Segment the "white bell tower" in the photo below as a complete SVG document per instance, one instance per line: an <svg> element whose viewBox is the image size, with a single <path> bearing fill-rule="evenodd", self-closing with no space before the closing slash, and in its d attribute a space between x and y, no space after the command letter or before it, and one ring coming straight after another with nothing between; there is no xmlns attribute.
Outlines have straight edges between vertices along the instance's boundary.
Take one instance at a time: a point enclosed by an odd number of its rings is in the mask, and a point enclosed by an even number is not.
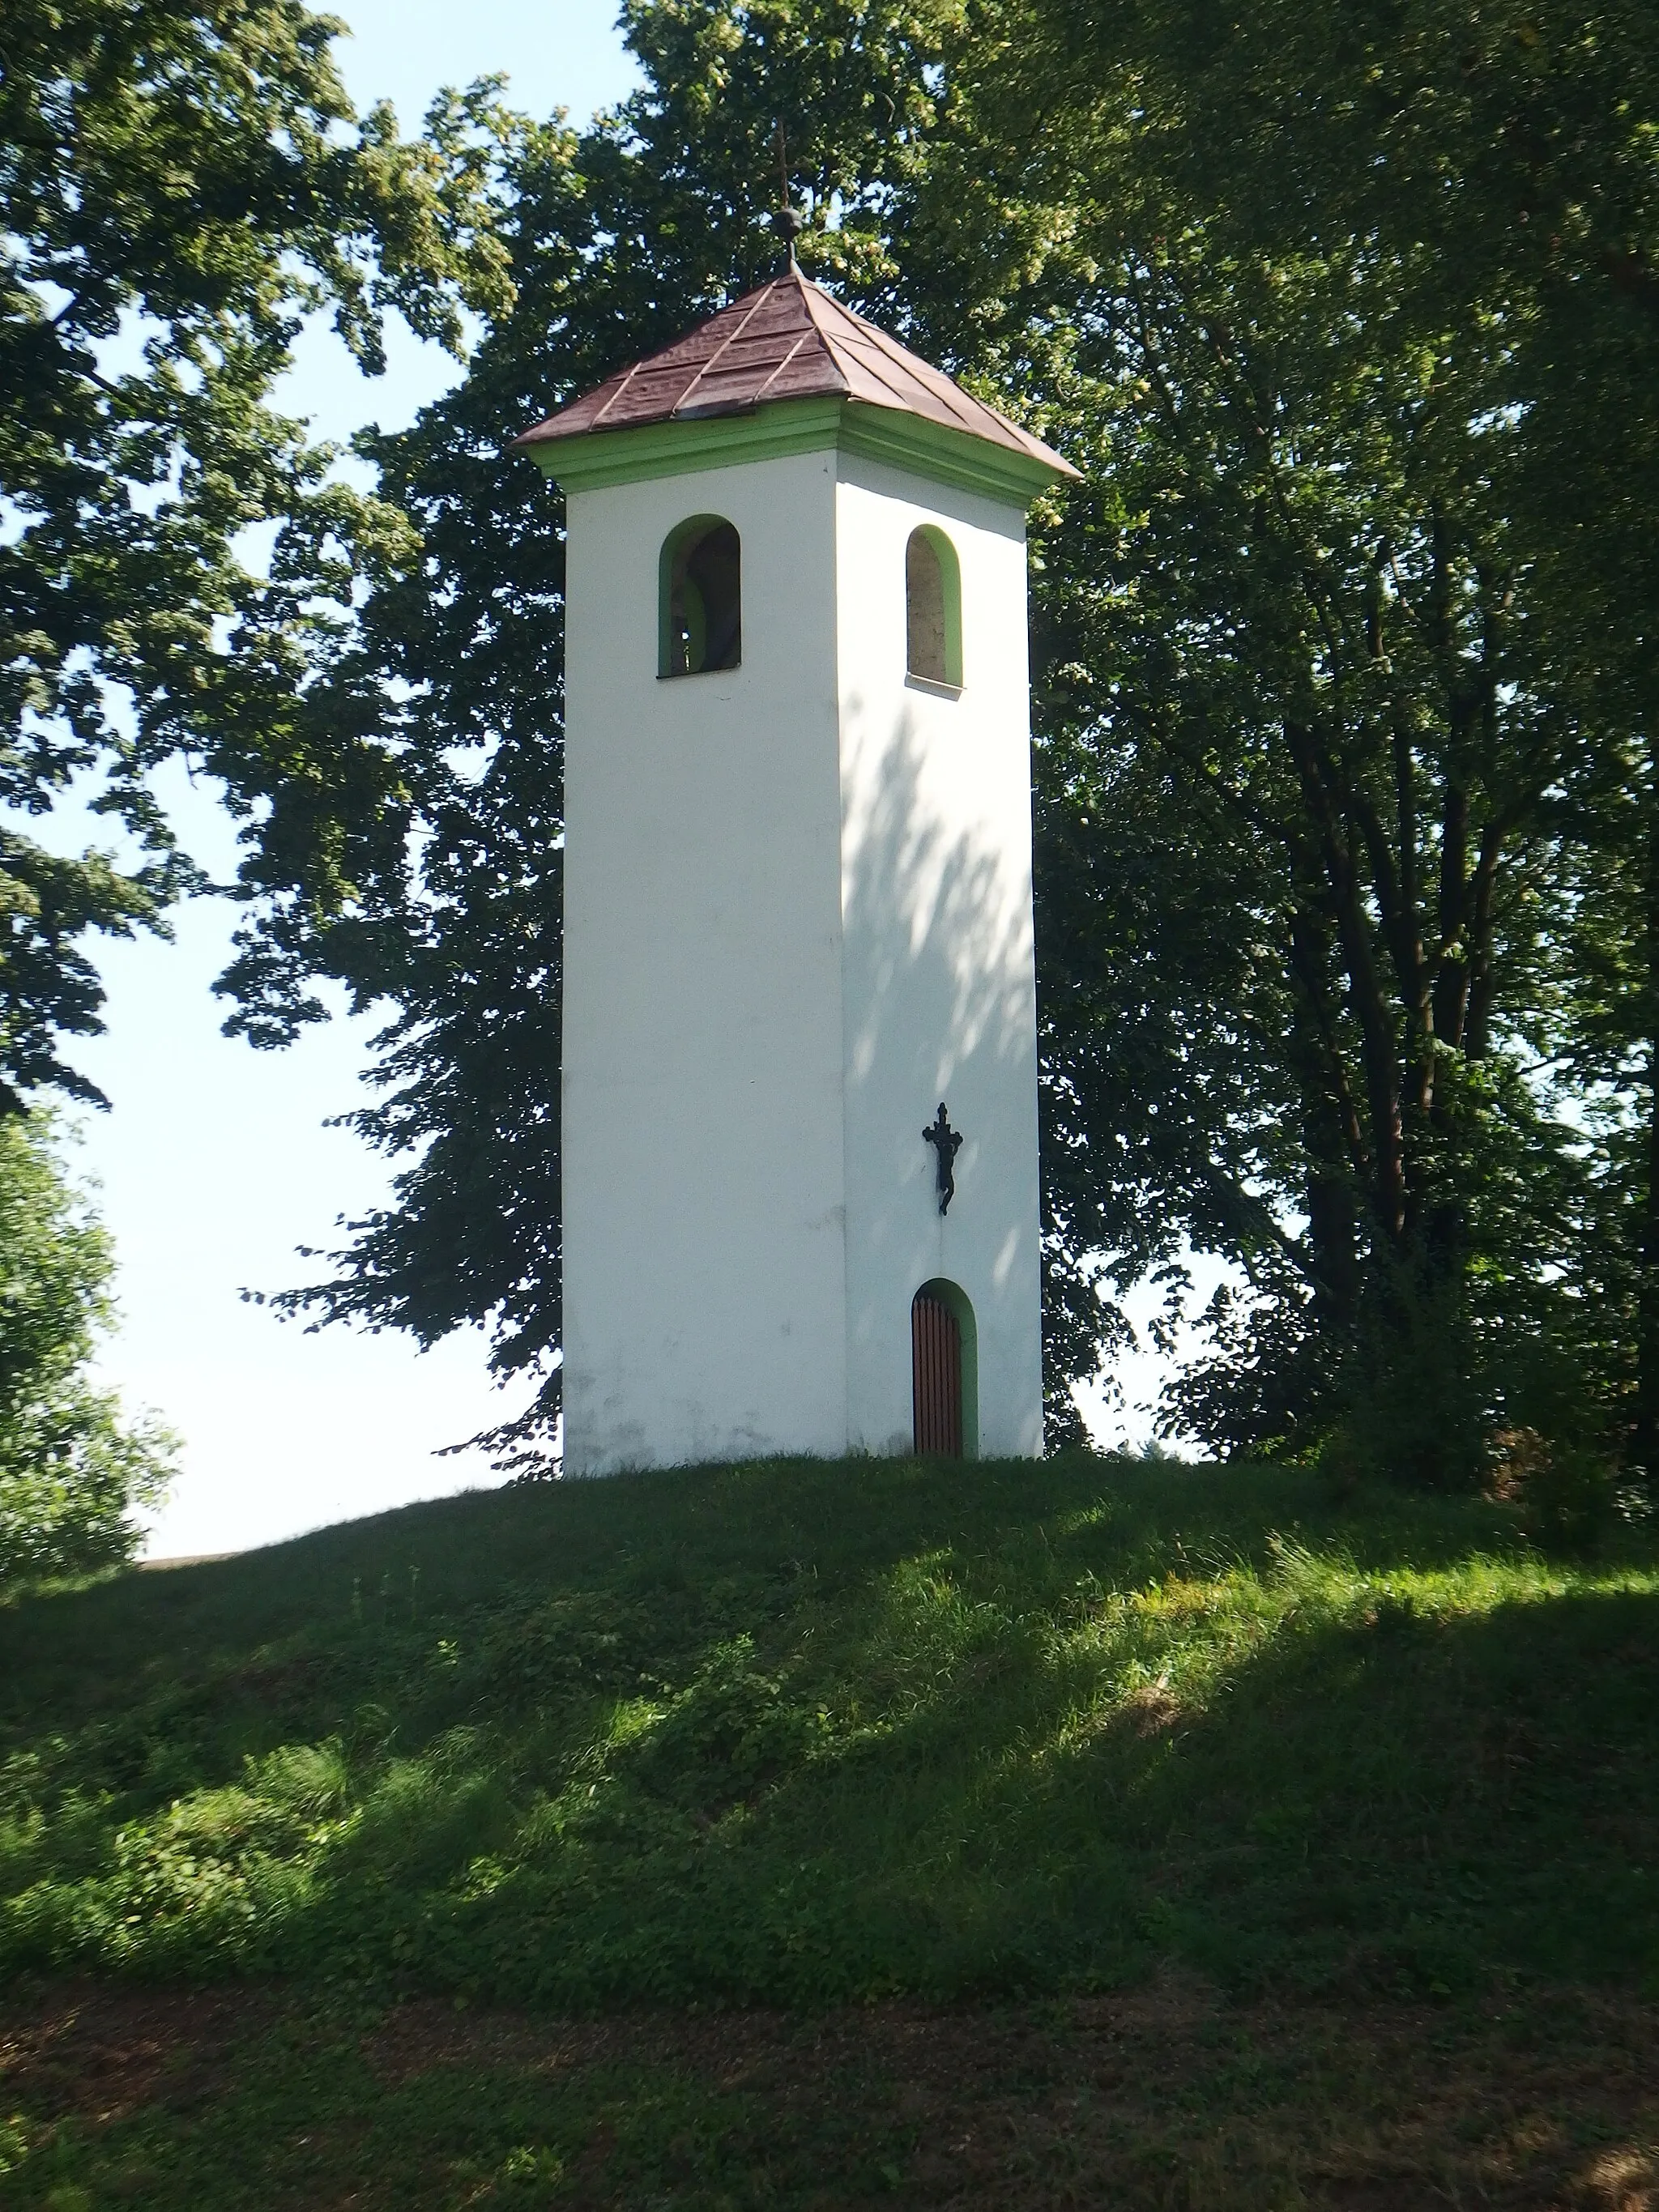
<svg viewBox="0 0 1659 2212"><path fill-rule="evenodd" d="M1024 514L1030 497L1069 465L791 270L518 441L567 491L566 849L562 1102L565 1468L572 1474L759 1455L939 1451L1025 1457L1042 1450L1038 1183Z"/></svg>

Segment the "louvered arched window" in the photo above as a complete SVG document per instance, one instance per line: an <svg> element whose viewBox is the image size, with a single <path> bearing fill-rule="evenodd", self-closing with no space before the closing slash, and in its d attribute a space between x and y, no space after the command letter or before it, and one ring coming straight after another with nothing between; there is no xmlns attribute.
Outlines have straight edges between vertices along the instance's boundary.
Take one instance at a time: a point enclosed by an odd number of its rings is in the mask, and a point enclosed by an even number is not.
<svg viewBox="0 0 1659 2212"><path fill-rule="evenodd" d="M741 659L741 548L738 530L725 518L708 514L691 517L677 526L663 543L659 568L659 676L673 678L737 668Z"/></svg>
<svg viewBox="0 0 1659 2212"><path fill-rule="evenodd" d="M932 525L917 527L910 535L906 551L907 673L916 681L959 690L963 681L960 571L954 547L945 532Z"/></svg>

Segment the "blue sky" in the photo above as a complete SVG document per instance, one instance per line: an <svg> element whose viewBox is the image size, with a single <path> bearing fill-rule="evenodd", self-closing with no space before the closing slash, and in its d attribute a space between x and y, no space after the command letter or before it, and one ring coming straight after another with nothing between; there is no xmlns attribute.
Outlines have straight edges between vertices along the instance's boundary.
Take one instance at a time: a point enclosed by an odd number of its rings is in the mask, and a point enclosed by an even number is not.
<svg viewBox="0 0 1659 2212"><path fill-rule="evenodd" d="M269 1291L305 1278L295 1247L331 1243L334 1221L373 1206L386 1188L386 1168L353 1135L323 1125L356 1103L372 1022L336 1019L284 1053L258 1053L221 1036L210 984L228 961L232 917L223 902L203 900L178 914L174 945L146 939L106 946L98 955L109 994L106 1036L81 1045L74 1056L112 1099L112 1112L82 1115L78 1164L100 1183L100 1206L117 1243L123 1323L100 1364L131 1406L153 1407L184 1437L183 1474L150 1536L153 1556L229 1549L491 1478L481 1460L434 1458L434 1450L501 1418L507 1403L489 1386L483 1339L469 1334L421 1356L405 1339L334 1329L311 1335L242 1298L244 1287ZM410 130L440 87L504 70L514 104L539 114L562 105L577 119L623 96L637 77L614 27L615 0L349 0L330 8L352 25L336 52L357 104L389 97ZM283 401L324 434L340 439L365 421L404 423L454 377L447 356L401 334L385 378L367 383L328 331L309 333ZM175 775L164 788L185 845L212 870L229 874L233 842L211 792ZM67 842L109 833L71 815L57 827Z"/></svg>

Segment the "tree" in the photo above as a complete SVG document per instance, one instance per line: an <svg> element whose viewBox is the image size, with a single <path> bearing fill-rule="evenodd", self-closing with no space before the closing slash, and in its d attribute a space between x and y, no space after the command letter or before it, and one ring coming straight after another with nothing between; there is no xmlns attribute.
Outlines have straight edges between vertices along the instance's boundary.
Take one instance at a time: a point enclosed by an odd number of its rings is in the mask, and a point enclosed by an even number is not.
<svg viewBox="0 0 1659 2212"><path fill-rule="evenodd" d="M362 613L366 655L395 685L413 804L405 874L384 873L337 912L296 902L232 982L248 1008L239 1018L262 1042L289 1034L319 975L342 980L362 1004L389 1000L398 1014L381 1042L383 1099L355 1117L359 1129L402 1162L392 1206L351 1228L330 1278L283 1301L289 1311L411 1330L423 1342L465 1322L489 1328L497 1377L535 1384L527 1409L488 1437L509 1465L544 1469L559 1399L558 1062L563 545L562 495L501 444L628 360L658 347L776 268L776 121L784 119L792 171L814 215L801 257L854 289L880 289L894 272L883 214L939 106L929 78L959 10L931 0L884 0L853 19L838 0L685 6L655 0L628 9L629 38L647 75L643 89L585 132L520 121L501 184L513 305L487 321L464 383L404 434L368 439L383 492L419 529L425 557L380 583Z"/></svg>
<svg viewBox="0 0 1659 2212"><path fill-rule="evenodd" d="M1252 1292L1214 1310L1215 1353L1184 1380L1177 1410L1218 1446L1315 1452L1345 1426L1420 1480L1466 1480L1486 1423L1547 1371L1618 1431L1631 1362L1595 1315L1643 1310L1651 1193L1626 1127L1654 1023L1630 996L1658 902L1626 785L1648 778L1655 387L1645 349L1652 258L1652 64L1631 8L1583 32L1565 8L1468 13L1436 0L1320 13L1263 0L1223 24L1190 0L1085 9L1067 0L636 0L625 16L647 85L586 133L520 125L501 178L515 304L489 319L466 384L402 438L374 441L384 492L420 529L426 557L386 573L362 612L362 665L396 678L410 843L337 906L296 896L239 976L254 1030L283 1035L321 974L403 1009L387 1037L388 1098L362 1125L408 1162L395 1197L300 1304L422 1331L489 1320L512 1372L525 1356L544 1378L530 1424L544 1431L556 1399L556 1093L549 1040L556 969L562 562L558 494L499 454L499 441L757 280L769 266L776 121L808 203L805 264L1066 447L1089 480L1036 518L1039 918L1052 1407L1120 1326L1097 1287L1175 1266L1187 1242L1237 1261ZM1562 463L1582 442L1596 501L1620 507L1608 553ZM1631 411L1633 469L1620 477L1609 395Z"/></svg>
<svg viewBox="0 0 1659 2212"><path fill-rule="evenodd" d="M156 1502L172 1475L175 1440L154 1420L127 1424L113 1394L95 1389L86 1372L100 1331L113 1319L108 1288L115 1263L109 1240L59 1163L54 1126L42 1115L0 1119L0 1583L92 1571L131 1559L141 1534L130 1516L136 1508Z"/></svg>
<svg viewBox="0 0 1659 2212"><path fill-rule="evenodd" d="M76 777L94 778L94 806L135 833L147 858L127 872L97 853L58 860L12 826L0 831L0 1109L13 1110L45 1085L88 1100L97 1093L59 1054L63 1037L96 1030L100 994L82 945L87 933L163 928L167 902L201 883L146 788L149 771L174 755L222 780L247 851L241 889L254 908L274 900L329 914L400 849L407 816L398 758L377 726L377 679L353 659L353 597L416 556L417 542L396 509L335 479L330 453L269 404L304 317L325 311L362 368L380 368L383 315L395 307L419 333L460 349L463 308L500 308L507 282L489 216L495 118L489 86L435 105L424 141L400 142L389 107L356 118L327 53L337 25L289 0L11 0L0 34L0 802L40 816ZM263 564L247 550L255 532L269 544Z"/></svg>
<svg viewBox="0 0 1659 2212"><path fill-rule="evenodd" d="M1642 292L1653 222L1653 67L1632 14L1613 12L1607 38L1559 16L1418 6L1308 13L1266 0L1224 22L1182 0L1129 11L1040 0L1001 44L965 53L951 146L936 151L911 234L955 242L932 275L941 303L974 296L985 345L1060 411L1091 480L1045 549L1042 869L1054 1153L1121 1277L1191 1242L1235 1258L1254 1279L1254 1314L1218 1309L1219 1355L1185 1379L1177 1406L1217 1443L1311 1449L1346 1414L1401 1471L1448 1480L1478 1459L1480 1419L1540 1363L1542 1340L1577 1337L1610 1267L1581 1105L1563 1082L1572 915L1639 725L1632 662L1605 639L1651 622L1576 554L1585 516L1552 489L1573 422L1623 395L1653 444L1650 336L1620 302Z"/></svg>

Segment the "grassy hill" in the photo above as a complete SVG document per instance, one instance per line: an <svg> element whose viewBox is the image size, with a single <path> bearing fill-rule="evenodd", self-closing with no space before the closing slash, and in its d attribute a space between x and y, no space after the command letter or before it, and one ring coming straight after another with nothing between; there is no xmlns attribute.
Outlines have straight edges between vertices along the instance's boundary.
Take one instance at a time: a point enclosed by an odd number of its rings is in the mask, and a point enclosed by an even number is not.
<svg viewBox="0 0 1659 2212"><path fill-rule="evenodd" d="M1232 2005L1484 2007L1534 1990L1639 2008L1659 1997L1659 1540L1631 1529L1577 1562L1540 1557L1499 1507L1383 1495L1338 1500L1298 1475L1071 1459L1032 1465L799 1464L701 1471L465 1497L326 1531L269 1551L0 1605L0 1983L26 2010L78 1975L100 1988L256 1987L312 2009L434 1999L574 2017L642 2008L1071 2003L1179 1984ZM43 2205L53 2167L21 2119L10 2162ZM81 2212L72 2160L58 2212Z"/></svg>

